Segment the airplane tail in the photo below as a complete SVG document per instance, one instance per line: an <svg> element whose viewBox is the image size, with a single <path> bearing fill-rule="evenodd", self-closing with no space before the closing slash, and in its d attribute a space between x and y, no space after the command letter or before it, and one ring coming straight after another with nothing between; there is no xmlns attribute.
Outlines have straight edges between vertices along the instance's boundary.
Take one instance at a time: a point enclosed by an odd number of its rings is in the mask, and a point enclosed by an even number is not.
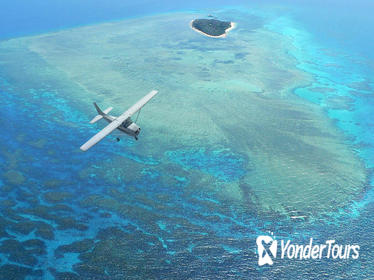
<svg viewBox="0 0 374 280"><path fill-rule="evenodd" d="M100 120L114 108L112 107L110 107L106 109L103 111L100 109L96 103L95 101L94 103L93 103L98 113L98 115L93 118L90 122L91 124L95 123Z"/></svg>

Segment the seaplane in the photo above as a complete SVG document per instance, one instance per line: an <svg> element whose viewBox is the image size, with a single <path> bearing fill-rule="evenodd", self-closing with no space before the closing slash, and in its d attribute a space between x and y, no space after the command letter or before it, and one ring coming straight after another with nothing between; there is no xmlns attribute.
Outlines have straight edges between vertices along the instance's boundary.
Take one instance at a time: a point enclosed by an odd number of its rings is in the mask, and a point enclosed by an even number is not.
<svg viewBox="0 0 374 280"><path fill-rule="evenodd" d="M143 106L149 102L158 92L157 90L153 90L142 98L121 115L117 117L109 115L109 113L114 107L110 107L102 111L96 103L93 103L98 113L90 122L92 124L104 118L109 124L80 147L81 151L86 151L99 142L104 138L111 133L116 129L128 135L134 137L137 141L141 129L136 123L131 120L131 116L132 116L138 112L138 116ZM118 137L117 141L121 140Z"/></svg>

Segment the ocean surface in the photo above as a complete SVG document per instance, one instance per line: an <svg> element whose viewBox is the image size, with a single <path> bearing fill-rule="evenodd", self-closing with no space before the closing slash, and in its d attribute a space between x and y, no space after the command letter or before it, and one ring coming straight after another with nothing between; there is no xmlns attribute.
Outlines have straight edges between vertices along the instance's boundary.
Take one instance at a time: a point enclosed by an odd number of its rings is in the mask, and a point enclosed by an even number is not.
<svg viewBox="0 0 374 280"><path fill-rule="evenodd" d="M168 1L28 1L0 1L0 209L0 279L374 279L374 78L373 1L268 1L249 4L244 1L203 1L182 2ZM307 244L312 237L316 245L332 238L339 244L359 244L359 259L339 259L301 260L276 258L273 265L258 266L256 239L258 235L271 235L277 240L289 240L298 244ZM138 120L142 130L139 142L123 136L119 144L110 136L88 152L82 153L78 147L104 126L87 123L95 114L92 102L115 107L114 114L118 114L154 87L161 93L145 107ZM206 38L188 28L191 19L210 15L235 22L238 26L224 39Z"/></svg>

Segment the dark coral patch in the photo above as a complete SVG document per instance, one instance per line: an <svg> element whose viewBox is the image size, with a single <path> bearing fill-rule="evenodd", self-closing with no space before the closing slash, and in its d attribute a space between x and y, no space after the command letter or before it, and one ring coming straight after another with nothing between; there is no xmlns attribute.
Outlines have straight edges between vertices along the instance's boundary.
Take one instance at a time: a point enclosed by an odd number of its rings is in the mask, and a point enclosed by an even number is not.
<svg viewBox="0 0 374 280"><path fill-rule="evenodd" d="M53 191L54 192L49 192L44 195L44 198L47 202L52 203L60 202L65 200L71 197L71 194L67 192L63 192Z"/></svg>
<svg viewBox="0 0 374 280"><path fill-rule="evenodd" d="M97 237L99 240L95 244L93 249L82 254L78 257L83 261L81 263L74 265L74 270L80 275L81 279L154 279L156 275L160 275L162 271L166 271L169 267L168 263L165 260L166 252L158 238L152 235L146 234L132 227L133 232L127 232L115 227L110 227L99 232Z"/></svg>
<svg viewBox="0 0 374 280"><path fill-rule="evenodd" d="M94 245L94 241L91 239L85 239L83 240L74 242L68 245L63 245L58 247L55 251L55 253L56 257L63 257L61 256L65 253L83 253L91 249Z"/></svg>
<svg viewBox="0 0 374 280"><path fill-rule="evenodd" d="M33 253L26 249L19 241L9 239L4 241L3 241L1 245L0 246L0 251L1 253L9 256L8 258L10 261L18 263L29 266L34 266L38 263L37 259L33 254Z"/></svg>
<svg viewBox="0 0 374 280"><path fill-rule="evenodd" d="M32 271L32 269L21 266L7 264L0 267L0 280L7 280L12 279L16 280L21 279L25 279L26 276L30 276Z"/></svg>

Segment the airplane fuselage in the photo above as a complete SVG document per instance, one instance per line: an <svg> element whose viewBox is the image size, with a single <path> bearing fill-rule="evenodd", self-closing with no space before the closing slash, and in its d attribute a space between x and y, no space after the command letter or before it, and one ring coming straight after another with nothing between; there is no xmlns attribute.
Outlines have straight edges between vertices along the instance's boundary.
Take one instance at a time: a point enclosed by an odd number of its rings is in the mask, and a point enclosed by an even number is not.
<svg viewBox="0 0 374 280"><path fill-rule="evenodd" d="M132 118L127 118L117 129L119 130L130 136L135 137L136 141L139 134L141 130L139 126L130 119ZM108 115L106 114L102 117L109 123L113 122L112 121L116 119L114 116Z"/></svg>

